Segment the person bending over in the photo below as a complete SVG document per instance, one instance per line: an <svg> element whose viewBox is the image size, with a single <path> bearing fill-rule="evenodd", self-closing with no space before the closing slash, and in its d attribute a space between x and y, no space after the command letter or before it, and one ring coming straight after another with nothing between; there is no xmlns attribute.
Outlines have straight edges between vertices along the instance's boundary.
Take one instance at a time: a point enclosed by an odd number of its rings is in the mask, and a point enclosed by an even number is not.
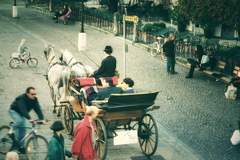
<svg viewBox="0 0 240 160"><path fill-rule="evenodd" d="M17 97L11 105L9 109L8 108L8 112L10 116L14 121L14 122L11 127L12 127L9 131L8 135L13 141L15 146L20 147L19 149L20 153L25 154L24 142L25 141L21 142L22 138L26 135L26 128L20 126L26 126L26 119L31 122L33 121L29 114L29 112L33 109L36 113L37 114L39 119L41 120L43 124L46 124L46 121L44 120L44 116L43 114L37 98L36 97L36 93L35 88L31 87L29 87L26 89L26 93L23 94ZM17 139L17 141L15 141L15 137L14 132L15 130L18 131Z"/></svg>
<svg viewBox="0 0 240 160"><path fill-rule="evenodd" d="M205 70L209 70L210 71L214 70L215 65L216 67L217 62L216 58L213 55L213 53L210 49L207 53L207 55L203 55L202 58L199 71ZM189 74L184 78L193 78L193 76L194 70L196 66L195 64L191 64L191 66L189 72Z"/></svg>

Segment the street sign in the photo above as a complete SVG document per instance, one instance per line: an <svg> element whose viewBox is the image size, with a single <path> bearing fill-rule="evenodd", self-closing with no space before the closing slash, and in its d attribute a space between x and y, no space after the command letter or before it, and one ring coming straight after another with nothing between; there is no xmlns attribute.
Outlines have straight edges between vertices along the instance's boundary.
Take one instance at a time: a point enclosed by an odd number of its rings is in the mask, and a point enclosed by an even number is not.
<svg viewBox="0 0 240 160"><path fill-rule="evenodd" d="M127 21L131 21L135 23L137 23L139 19L138 18L137 16L125 16L125 20Z"/></svg>

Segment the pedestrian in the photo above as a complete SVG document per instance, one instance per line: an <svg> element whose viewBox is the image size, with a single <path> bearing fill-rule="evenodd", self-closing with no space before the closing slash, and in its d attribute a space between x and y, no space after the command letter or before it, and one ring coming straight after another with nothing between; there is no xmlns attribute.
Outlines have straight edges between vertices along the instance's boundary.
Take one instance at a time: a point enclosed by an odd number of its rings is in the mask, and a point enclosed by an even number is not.
<svg viewBox="0 0 240 160"><path fill-rule="evenodd" d="M19 160L19 157L17 153L12 151L10 152L8 152L6 156L6 159L4 160Z"/></svg>
<svg viewBox="0 0 240 160"><path fill-rule="evenodd" d="M71 17L72 11L71 7L69 5L68 10L68 12L64 15L62 16L64 23L64 25L66 25L68 21L67 19Z"/></svg>
<svg viewBox="0 0 240 160"><path fill-rule="evenodd" d="M175 70L175 62L176 64L175 55L175 43L174 45L175 36L174 34L170 34L169 37L168 41L163 45L163 51L164 51L167 58L167 73L168 75L177 74L177 72Z"/></svg>
<svg viewBox="0 0 240 160"><path fill-rule="evenodd" d="M104 77L111 77L115 76L116 64L117 64L116 59L112 54L113 50L111 46L106 46L104 50L103 50L106 57L102 60L101 65L98 70L94 71L94 76L97 80L97 84L100 84L100 82L99 78Z"/></svg>
<svg viewBox="0 0 240 160"><path fill-rule="evenodd" d="M97 117L98 113L99 112L97 107L95 106L89 106L88 108L87 106L86 113L84 119L80 121L77 125L75 129L74 135L74 139L72 145L71 151L72 155L72 157L77 159L80 160L93 160L97 158L97 154L95 146L96 144L96 139L94 129L95 131L95 126L94 119Z"/></svg>
<svg viewBox="0 0 240 160"><path fill-rule="evenodd" d="M130 78L125 78L124 80L123 78L124 89L123 93L136 93L136 91L132 88L134 84L134 81Z"/></svg>
<svg viewBox="0 0 240 160"><path fill-rule="evenodd" d="M11 124L11 128L9 131L9 137L13 140L15 147L19 147L19 152L23 154L25 154L24 141L21 142L22 138L26 135L26 128L20 126L26 126L26 119L30 122L34 123L34 121L29 114L29 112L33 109L36 113L37 114L39 119L41 120L43 124L46 124L46 121L44 120L44 116L41 110L38 100L36 96L36 92L34 87L29 87L26 89L26 93L23 94L17 97L13 102L8 110L8 112L10 116L14 121L12 125ZM14 133L18 133L16 136L17 137L15 141L15 135Z"/></svg>
<svg viewBox="0 0 240 160"><path fill-rule="evenodd" d="M26 39L22 39L19 46L18 45L17 53L20 53L20 55L19 55L21 59L21 60L25 61L26 59L29 55L28 51L29 53L29 49L26 45Z"/></svg>
<svg viewBox="0 0 240 160"><path fill-rule="evenodd" d="M68 11L68 7L65 3L63 6L63 10L55 13L54 19L56 20L55 23L58 23L58 18L62 16L66 15L66 14Z"/></svg>
<svg viewBox="0 0 240 160"><path fill-rule="evenodd" d="M62 123L62 121L56 121L51 125L50 129L53 130L53 135L49 143L48 148L48 160L65 160L65 155L69 157L70 159L72 156L72 155L69 150L66 150L64 144L64 138L61 133L64 129L64 127Z"/></svg>
<svg viewBox="0 0 240 160"><path fill-rule="evenodd" d="M210 49L207 53L207 55L203 55L202 58L200 65L199 64L200 68L199 71L206 70L212 71L216 65L217 64L217 60L214 56L212 51ZM193 78L193 74L196 66L195 64L191 64L191 66L189 72L189 74L184 78Z"/></svg>

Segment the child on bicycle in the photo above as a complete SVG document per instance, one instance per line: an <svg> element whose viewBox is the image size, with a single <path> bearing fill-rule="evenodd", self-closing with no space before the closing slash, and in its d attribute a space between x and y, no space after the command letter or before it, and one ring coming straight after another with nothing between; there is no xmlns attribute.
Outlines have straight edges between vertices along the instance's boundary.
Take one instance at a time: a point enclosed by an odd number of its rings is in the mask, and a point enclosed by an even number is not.
<svg viewBox="0 0 240 160"><path fill-rule="evenodd" d="M29 55L28 51L29 49L26 45L26 39L22 39L20 44L17 50L18 51L16 52L21 54L19 55L21 60L25 61L26 59Z"/></svg>
<svg viewBox="0 0 240 160"><path fill-rule="evenodd" d="M64 138L61 134L64 129L64 127L62 123L62 121L56 121L51 125L50 129L53 130L53 135L49 143L48 150L48 160L65 160L65 155L69 157L70 159L72 156L72 155L69 150L66 150L64 146Z"/></svg>
<svg viewBox="0 0 240 160"><path fill-rule="evenodd" d="M35 88L31 87L29 87L26 89L26 93L23 94L17 97L11 105L8 111L9 114L14 121L14 122L11 126L12 128L10 129L8 134L11 139L13 140L15 147L19 147L19 152L23 154L25 154L24 141L21 142L22 138L26 135L26 128L21 126L26 126L26 119L31 122L33 121L30 116L29 113L32 109L35 111L38 116L38 118L43 122L41 123L46 124L46 121L44 120L44 116L43 114L37 98L36 97L36 93ZM14 134L16 130L18 134L16 139L15 141L15 136Z"/></svg>

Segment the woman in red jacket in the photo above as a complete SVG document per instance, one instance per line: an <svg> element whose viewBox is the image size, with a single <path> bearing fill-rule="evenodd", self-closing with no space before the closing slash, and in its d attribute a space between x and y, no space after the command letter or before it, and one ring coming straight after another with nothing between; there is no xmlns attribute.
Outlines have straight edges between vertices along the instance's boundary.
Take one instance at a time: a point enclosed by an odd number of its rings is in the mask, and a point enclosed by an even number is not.
<svg viewBox="0 0 240 160"><path fill-rule="evenodd" d="M95 127L94 120L97 117L98 113L98 108L95 106L91 106L87 108L86 113L86 114L83 120L80 121L77 125L75 129L74 136L74 138L71 150L72 156L73 158L77 158L79 160L93 160L97 158L97 153L95 147L96 141L94 130Z"/></svg>

